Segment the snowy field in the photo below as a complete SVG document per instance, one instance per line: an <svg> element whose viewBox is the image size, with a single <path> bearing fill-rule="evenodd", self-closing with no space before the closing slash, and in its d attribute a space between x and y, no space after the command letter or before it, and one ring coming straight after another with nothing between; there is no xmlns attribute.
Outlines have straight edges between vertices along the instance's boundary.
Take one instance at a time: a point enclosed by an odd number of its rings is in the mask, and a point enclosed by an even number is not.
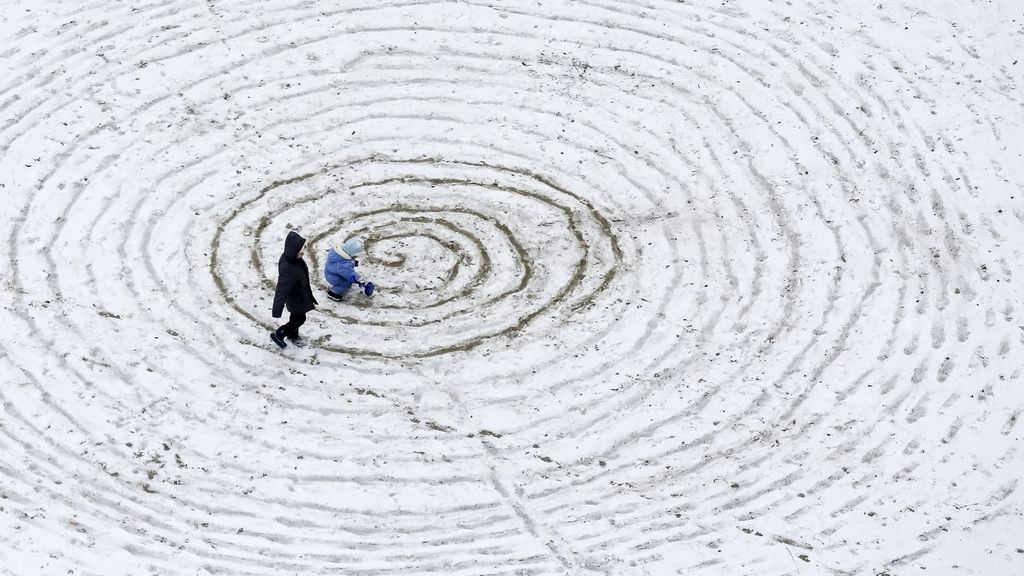
<svg viewBox="0 0 1024 576"><path fill-rule="evenodd" d="M15 575L825 575L1024 575L1024 86L1024 3L1019 0L634 0L361 0L1 1L0 21L0 575ZM279 350L268 339L277 262L289 229L303 233L320 306L303 329L312 346ZM367 238L368 257L358 269L379 287L374 299L327 300L320 270L330 244L352 234Z"/></svg>

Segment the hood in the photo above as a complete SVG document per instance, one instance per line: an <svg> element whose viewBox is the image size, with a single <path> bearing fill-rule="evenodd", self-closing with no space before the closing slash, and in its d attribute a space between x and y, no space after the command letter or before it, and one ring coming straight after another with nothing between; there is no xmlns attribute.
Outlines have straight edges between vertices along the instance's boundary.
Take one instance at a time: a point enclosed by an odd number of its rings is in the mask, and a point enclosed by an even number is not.
<svg viewBox="0 0 1024 576"><path fill-rule="evenodd" d="M365 253L362 241L358 238L349 238L333 247L334 251L340 256L346 259L354 260Z"/></svg>
<svg viewBox="0 0 1024 576"><path fill-rule="evenodd" d="M332 248L336 254L342 258L347 260L351 260L353 258L344 250L343 245L339 244Z"/></svg>
<svg viewBox="0 0 1024 576"><path fill-rule="evenodd" d="M290 231L286 237L283 255L290 260L297 260L299 252L301 251L306 241L304 238L294 231Z"/></svg>

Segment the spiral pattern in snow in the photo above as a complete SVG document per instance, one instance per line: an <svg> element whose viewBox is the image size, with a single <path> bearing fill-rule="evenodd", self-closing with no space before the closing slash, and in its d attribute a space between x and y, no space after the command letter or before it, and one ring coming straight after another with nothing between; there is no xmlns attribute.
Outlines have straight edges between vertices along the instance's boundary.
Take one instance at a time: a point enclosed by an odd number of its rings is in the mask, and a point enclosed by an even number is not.
<svg viewBox="0 0 1024 576"><path fill-rule="evenodd" d="M748 574L1018 573L1020 569L1022 358L1024 184L1019 53L1024 32L1010 0L967 6L908 2L583 0L570 2L385 0L320 3L285 0L115 3L9 2L0 12L0 231L0 323L0 574ZM279 350L268 339L277 260L289 229L301 232L320 305L303 328L312 346ZM327 249L351 235L366 240L359 270L379 291L330 302L321 272Z"/></svg>

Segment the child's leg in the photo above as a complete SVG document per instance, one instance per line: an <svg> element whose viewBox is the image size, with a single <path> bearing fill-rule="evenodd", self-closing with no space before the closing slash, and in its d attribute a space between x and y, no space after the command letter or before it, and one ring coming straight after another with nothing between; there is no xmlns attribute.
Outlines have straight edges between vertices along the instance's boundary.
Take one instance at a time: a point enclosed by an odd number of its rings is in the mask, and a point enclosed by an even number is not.
<svg viewBox="0 0 1024 576"><path fill-rule="evenodd" d="M344 295L352 286L351 282L345 280L339 279L335 279L335 283L332 283L330 291L334 296L340 297Z"/></svg>
<svg viewBox="0 0 1024 576"><path fill-rule="evenodd" d="M286 324L280 327L276 333L280 336L286 336L293 339L298 338L298 330L305 322L307 316L303 313L290 313L289 320Z"/></svg>

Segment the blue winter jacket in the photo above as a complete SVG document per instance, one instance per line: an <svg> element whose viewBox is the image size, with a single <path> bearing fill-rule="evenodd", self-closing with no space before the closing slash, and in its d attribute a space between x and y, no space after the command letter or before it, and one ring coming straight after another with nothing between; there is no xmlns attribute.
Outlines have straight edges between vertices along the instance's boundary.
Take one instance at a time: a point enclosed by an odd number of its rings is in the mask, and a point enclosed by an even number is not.
<svg viewBox="0 0 1024 576"><path fill-rule="evenodd" d="M335 250L331 249L328 253L327 259L324 270L324 275L326 280L334 289L334 293L342 293L349 289L351 285L359 281L360 277L355 270L356 263L353 259L346 258L338 254Z"/></svg>

